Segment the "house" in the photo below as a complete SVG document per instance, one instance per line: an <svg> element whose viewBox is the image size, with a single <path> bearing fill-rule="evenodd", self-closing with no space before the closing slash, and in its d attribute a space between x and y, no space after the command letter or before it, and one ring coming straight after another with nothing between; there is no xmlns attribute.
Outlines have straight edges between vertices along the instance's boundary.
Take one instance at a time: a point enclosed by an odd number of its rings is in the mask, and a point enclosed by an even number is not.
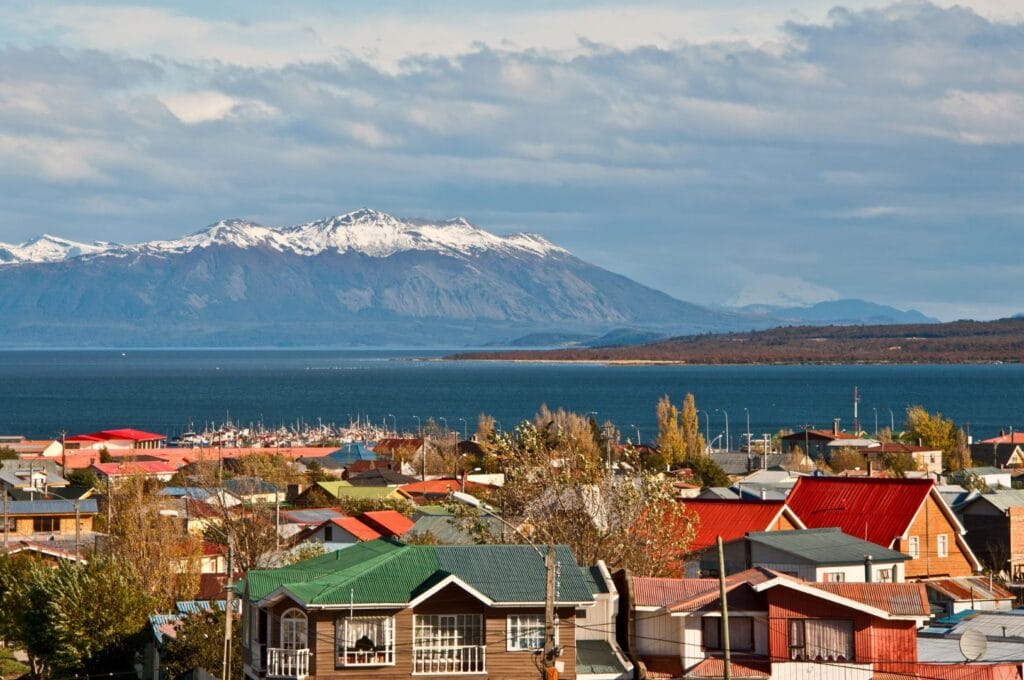
<svg viewBox="0 0 1024 680"><path fill-rule="evenodd" d="M331 481L322 481L312 485L296 497L294 504L301 506L317 502L319 498L325 500L331 505L339 499L368 500L400 499L404 498L397 487L378 487L374 486L360 487L353 486L348 482L343 480Z"/></svg>
<svg viewBox="0 0 1024 680"><path fill-rule="evenodd" d="M2 505L4 514L0 516L0 528L6 537L22 537L43 534L50 536L61 536L74 537L77 531L79 535L92 532L94 518L98 511L96 499L74 500L60 500L34 500L8 501Z"/></svg>
<svg viewBox="0 0 1024 680"><path fill-rule="evenodd" d="M729 613L728 628L734 678L851 678L869 680L883 673L899 674L910 664L916 664L916 629L931 617L923 585L908 583L812 583L768 569L754 568L726 577L725 587ZM722 677L722 619L719 579L667 579L635 576L622 578L622 596L629 651L642 663L648 677L671 678Z"/></svg>
<svg viewBox="0 0 1024 680"><path fill-rule="evenodd" d="M1015 599L1014 594L990 578L980 577L960 577L943 579L930 579L923 582L927 588L928 598L936 614L943 616L952 616L968 611L1013 610Z"/></svg>
<svg viewBox="0 0 1024 680"><path fill-rule="evenodd" d="M831 430L815 429L808 429L786 435L780 438L783 453L790 454L799 448L804 454L814 460L827 459L831 452L829 444L838 440L852 440L857 439L856 435L840 431L836 423Z"/></svg>
<svg viewBox="0 0 1024 680"><path fill-rule="evenodd" d="M174 464L161 461L123 461L125 462L93 463L90 468L101 482L116 482L122 479L138 475L148 478L166 482L174 476L178 469Z"/></svg>
<svg viewBox="0 0 1024 680"><path fill-rule="evenodd" d="M185 498L225 507L233 507L242 503L242 499L223 488L206 488L199 486L167 486L158 491L156 495L179 499Z"/></svg>
<svg viewBox="0 0 1024 680"><path fill-rule="evenodd" d="M906 555L846 534L837 528L784 531L749 532L743 537L725 542L723 549L727 575L755 567L764 567L794 576L810 582L903 582L901 565L910 558ZM699 563L700 574L716 573L718 568L718 551L704 551Z"/></svg>
<svg viewBox="0 0 1024 680"><path fill-rule="evenodd" d="M397 511L391 510L362 512L358 516L359 520L366 524L384 536L396 538L401 537L413 527L414 522Z"/></svg>
<svg viewBox="0 0 1024 680"><path fill-rule="evenodd" d="M989 489L1011 489L1011 470L991 467L971 467L949 473L949 481L963 485L975 481L981 481Z"/></svg>
<svg viewBox="0 0 1024 680"><path fill-rule="evenodd" d="M133 429L113 429L72 436L65 439L65 448L69 451L88 449L99 450L106 449L111 452L118 450L153 449L160 448L166 444L166 436Z"/></svg>
<svg viewBox="0 0 1024 680"><path fill-rule="evenodd" d="M459 491L475 495L492 487L486 484L453 478L441 478L432 480L416 481L398 487L400 492L418 505L435 503L446 500L452 492Z"/></svg>
<svg viewBox="0 0 1024 680"><path fill-rule="evenodd" d="M422 674L443 677L471 674L481 678L520 680L538 675L536 651L543 643L544 603L546 584L545 558L531 545L427 546L380 539L276 569L251 571L239 587L243 594L243 672L245 678L396 678ZM568 679L604 677L578 673L578 668L591 669L576 642L576 610L596 605L588 579L565 546L555 548L558 579L556 602L559 677Z"/></svg>
<svg viewBox="0 0 1024 680"><path fill-rule="evenodd" d="M1001 432L999 436L987 439L971 444L970 449L972 461L979 465L989 465L996 468L1011 467L1018 468L1024 466L1024 432Z"/></svg>
<svg viewBox="0 0 1024 680"><path fill-rule="evenodd" d="M868 459L876 469L884 469L886 456L907 455L913 459L916 470L924 472L934 476L942 474L943 468L942 450L927 447L912 445L899 442L876 442L876 443L860 450Z"/></svg>
<svg viewBox="0 0 1024 680"><path fill-rule="evenodd" d="M29 492L34 494L45 493L51 489L55 490L59 493L60 489L69 485L68 480L63 477L57 463L49 461L9 459L0 461L0 493L14 491Z"/></svg>
<svg viewBox="0 0 1024 680"><path fill-rule="evenodd" d="M954 668L960 670L958 674L939 675L931 671L930 676L952 680L956 678L984 678L994 680L1021 680L1020 666L1024 659L1024 618L1016 612L987 612L965 616L948 631L929 628L920 632L918 638L918 662L929 662L930 669ZM960 643L965 634L985 637L986 645L978 661L965 665ZM971 676L966 675L969 669L975 671Z"/></svg>
<svg viewBox="0 0 1024 680"><path fill-rule="evenodd" d="M242 475L237 475L223 481L223 485L226 490L236 497L247 503L274 503L284 500L284 493L276 486L258 477Z"/></svg>
<svg viewBox="0 0 1024 680"><path fill-rule="evenodd" d="M54 440L31 440L19 435L0 436L0 449L9 449L20 457L56 457L61 455L62 449L60 441Z"/></svg>
<svg viewBox="0 0 1024 680"><path fill-rule="evenodd" d="M291 537L290 545L299 545L305 543L320 543L326 552L350 547L360 542L375 540L381 538L382 534L357 518L343 516L330 518L319 524L307 528Z"/></svg>
<svg viewBox="0 0 1024 680"><path fill-rule="evenodd" d="M22 539L14 540L9 539L5 549L0 545L0 553L6 552L7 555L25 555L44 563L48 563L54 566L62 562L77 562L86 563L87 559L80 554L76 555L75 551L66 549L53 544L53 542L44 540L36 541Z"/></svg>
<svg viewBox="0 0 1024 680"><path fill-rule="evenodd" d="M686 567L688 575L695 575L699 567L700 553L715 546L719 535L724 542L743 537L749 532L778 531L807 528L798 516L782 501L702 499L693 499L682 502L685 508L699 518L696 536L689 547L690 555Z"/></svg>
<svg viewBox="0 0 1024 680"><path fill-rule="evenodd" d="M379 456L392 460L398 459L407 460L412 457L421 456L424 451L424 446L425 440L422 438L385 438L378 441L372 449Z"/></svg>
<svg viewBox="0 0 1024 680"><path fill-rule="evenodd" d="M1010 489L1002 489L988 493L970 495L956 509L967 532L966 539L971 548L987 567L1005 573L1015 583L1024 582L1024 490Z"/></svg>
<svg viewBox="0 0 1024 680"><path fill-rule="evenodd" d="M620 608L620 595L606 564L599 560L596 565L580 567L594 599L594 606L577 609L576 614L577 677L587 677L593 680L624 680L633 678L633 664L624 655L617 641L617 621Z"/></svg>
<svg viewBox="0 0 1024 680"><path fill-rule="evenodd" d="M965 530L932 481L923 479L897 479L818 477L804 477L799 480L786 501L809 528L839 527L845 533L909 555L911 559L903 564L906 579L967 576L981 570L981 566L965 539Z"/></svg>

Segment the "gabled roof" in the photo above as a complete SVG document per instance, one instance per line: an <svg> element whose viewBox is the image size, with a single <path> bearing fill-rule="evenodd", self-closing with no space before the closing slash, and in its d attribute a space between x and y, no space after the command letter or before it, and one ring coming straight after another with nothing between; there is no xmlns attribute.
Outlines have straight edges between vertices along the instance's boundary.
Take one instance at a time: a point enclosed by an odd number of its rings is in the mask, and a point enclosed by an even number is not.
<svg viewBox="0 0 1024 680"><path fill-rule="evenodd" d="M887 548L906 532L934 486L930 480L917 479L842 478L836 477L801 477L786 501L809 528L838 527L845 533L859 537Z"/></svg>
<svg viewBox="0 0 1024 680"><path fill-rule="evenodd" d="M327 520L337 517L341 517L345 515L341 510L333 508L312 508L310 509L293 509L281 511L281 517L285 522L301 524L319 524Z"/></svg>
<svg viewBox="0 0 1024 680"><path fill-rule="evenodd" d="M931 579L924 581L927 588L932 589L954 601L993 600L1013 600L1015 595L996 582L984 577L959 577L957 578Z"/></svg>
<svg viewBox="0 0 1024 680"><path fill-rule="evenodd" d="M378 539L383 535L365 523L354 517L337 517L331 519L324 523L334 525L342 529L361 541L368 541Z"/></svg>
<svg viewBox="0 0 1024 680"><path fill-rule="evenodd" d="M983 501L988 503L1000 511L1005 513L1012 507L1024 506L1024 490L1020 489L1000 489L995 491L976 495L970 498L965 499L960 507L962 509L972 504Z"/></svg>
<svg viewBox="0 0 1024 680"><path fill-rule="evenodd" d="M255 603L271 596L289 597L308 607L349 607L391 605L405 607L450 583L494 603L543 603L546 581L544 559L529 545L493 545L449 546L406 545L397 541L382 539L363 543L279 569L250 571L245 582L249 599ZM556 559L559 566L559 603L586 603L594 601L589 588L569 549L564 546L556 546Z"/></svg>
<svg viewBox="0 0 1024 680"><path fill-rule="evenodd" d="M410 482L399 487L400 491L408 495L423 495L442 496L454 491L463 491L461 480L453 478L442 478L431 480ZM487 485L467 481L465 485L465 492L469 493L487 488Z"/></svg>
<svg viewBox="0 0 1024 680"><path fill-rule="evenodd" d="M347 481L354 486L400 486L414 482L416 478L396 471L378 468L374 468L366 471L355 474L351 474L347 477Z"/></svg>
<svg viewBox="0 0 1024 680"><path fill-rule="evenodd" d="M369 486L361 487L353 486L345 481L323 481L315 484L330 495L335 498L368 499L381 499L398 495L397 488Z"/></svg>
<svg viewBox="0 0 1024 680"><path fill-rule="evenodd" d="M413 521L394 510L382 510L365 512L358 515L358 519L386 536L400 537L410 530L414 525Z"/></svg>
<svg viewBox="0 0 1024 680"><path fill-rule="evenodd" d="M999 436L983 440L977 443L986 444L1024 444L1024 432L1013 432L1009 434L1003 433Z"/></svg>
<svg viewBox="0 0 1024 680"><path fill-rule="evenodd" d="M225 488L236 495L270 494L278 492L278 488L274 485L258 477L250 476L238 476L224 480L223 485Z"/></svg>
<svg viewBox="0 0 1024 680"><path fill-rule="evenodd" d="M377 460L378 454L371 450L363 442L350 442L343 445L339 448L325 455L338 462L345 464L349 464L355 461L360 460L373 461Z"/></svg>
<svg viewBox="0 0 1024 680"><path fill-rule="evenodd" d="M47 500L7 501L7 512L11 515L75 515L75 500L64 500ZM78 501L79 508L78 512L82 515L96 514L98 510L96 499L85 499Z"/></svg>
<svg viewBox="0 0 1024 680"><path fill-rule="evenodd" d="M635 606L640 607L665 607L676 602L688 599L693 596L705 593L714 588L718 588L718 579L712 578L665 578L636 576L631 579L632 594Z"/></svg>
<svg viewBox="0 0 1024 680"><path fill-rule="evenodd" d="M794 513L787 508L784 501L705 499L688 499L682 502L686 509L696 514L699 518L697 534L689 549L695 551L707 548L714 544L718 536L722 537L723 542L744 536L747 532L768 530L784 513L798 529L804 526L799 517L799 512Z"/></svg>
<svg viewBox="0 0 1024 680"><path fill-rule="evenodd" d="M838 528L825 528L789 531L755 532L748 533L746 539L751 541L797 557L806 562L822 566L848 564L862 564L868 554L876 562L902 562L911 558L907 555L844 533Z"/></svg>
<svg viewBox="0 0 1024 680"><path fill-rule="evenodd" d="M422 438L385 438L378 441L374 447L374 451L379 454L392 455L396 452L404 449L417 450L423 445L424 441Z"/></svg>
<svg viewBox="0 0 1024 680"><path fill-rule="evenodd" d="M843 582L841 583L820 583L808 584L819 590L881 610L885 611L894 616L916 616L930 618L931 614L926 592L923 583L865 583Z"/></svg>
<svg viewBox="0 0 1024 680"><path fill-rule="evenodd" d="M66 442L101 442L115 440L127 440L139 442L154 441L164 440L167 436L134 429L126 428L100 431L86 434L72 436L65 439Z"/></svg>

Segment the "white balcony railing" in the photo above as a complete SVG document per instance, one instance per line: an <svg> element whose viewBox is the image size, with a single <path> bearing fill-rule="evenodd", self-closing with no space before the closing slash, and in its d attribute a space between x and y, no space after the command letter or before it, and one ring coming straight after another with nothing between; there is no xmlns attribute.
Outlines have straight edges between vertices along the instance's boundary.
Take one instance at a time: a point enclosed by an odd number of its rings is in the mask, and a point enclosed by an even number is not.
<svg viewBox="0 0 1024 680"><path fill-rule="evenodd" d="M414 673L435 673L439 674L460 673L481 673L486 671L484 646L470 645L472 646L460 646L429 648L418 648L413 650L414 658Z"/></svg>
<svg viewBox="0 0 1024 680"><path fill-rule="evenodd" d="M301 680L307 677L309 673L309 649L295 649L267 648L267 675L271 678L284 678Z"/></svg>

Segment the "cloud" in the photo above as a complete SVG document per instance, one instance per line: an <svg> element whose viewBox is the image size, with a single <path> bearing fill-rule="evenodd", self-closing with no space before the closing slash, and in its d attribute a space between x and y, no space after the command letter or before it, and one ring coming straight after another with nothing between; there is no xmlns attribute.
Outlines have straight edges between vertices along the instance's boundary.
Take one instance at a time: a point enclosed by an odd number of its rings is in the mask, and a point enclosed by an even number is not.
<svg viewBox="0 0 1024 680"><path fill-rule="evenodd" d="M368 12L346 17L319 10L267 9L247 21L155 7L85 5L27 6L10 20L17 34L0 53L0 166L0 240L22 240L61 223L92 239L129 240L174 236L225 216L244 216L280 225L362 205L431 218L466 213L488 228L537 230L598 263L684 298L700 301L802 299L853 295L891 302L940 300L956 288L997 306L1024 292L1016 281L994 286L962 271L962 260L1010 261L1020 249L1020 183L1024 175L1024 75L1024 25L1010 6L991 0L984 11L907 2L883 7L807 5L804 14L730 2L715 10L650 2L628 12L609 3L565 5L529 2L503 12L478 9L445 21L420 9ZM758 281L750 270L776 277Z"/></svg>
<svg viewBox="0 0 1024 680"><path fill-rule="evenodd" d="M797 306L810 305L822 301L839 299L840 295L837 291L810 282L794 276L766 275L750 272L740 292L728 301L728 305L740 307L759 304L785 306Z"/></svg>

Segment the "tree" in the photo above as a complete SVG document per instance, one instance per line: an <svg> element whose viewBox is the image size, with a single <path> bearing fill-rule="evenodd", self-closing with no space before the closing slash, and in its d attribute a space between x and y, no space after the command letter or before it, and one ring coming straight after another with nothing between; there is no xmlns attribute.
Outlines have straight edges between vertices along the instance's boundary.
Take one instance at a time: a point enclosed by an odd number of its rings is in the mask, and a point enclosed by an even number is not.
<svg viewBox="0 0 1024 680"><path fill-rule="evenodd" d="M16 451L10 447L6 446L0 446L0 460L4 460L17 459L18 456Z"/></svg>
<svg viewBox="0 0 1024 680"><path fill-rule="evenodd" d="M159 605L169 607L174 601L193 598L199 587L199 573L198 564L202 549L200 542L185 532L179 518L163 514L168 499L155 495L156 483L140 475L129 475L112 486L109 497L111 524L107 527L108 535L103 544L103 553L137 577L146 594L154 598Z"/></svg>
<svg viewBox="0 0 1024 680"><path fill-rule="evenodd" d="M323 544L318 542L304 542L292 549L287 555L285 560L287 564L293 564L324 555L325 551Z"/></svg>
<svg viewBox="0 0 1024 680"><path fill-rule="evenodd" d="M592 448L562 431L554 437L550 429L540 430L535 423L524 422L499 438L499 456L516 463L506 468L506 483L492 494L491 503L500 508L504 517L530 536L534 543L567 544L581 564L591 564L601 558L613 569L626 567L648 575L664 575L678 572L683 556L696 531L696 521L676 500L671 485L655 474L643 471L627 476L613 474ZM502 542L523 540L520 535L502 531L497 536L491 532L491 525L473 509L458 506L456 510L461 522L483 542ZM641 470L640 461L632 460L631 469ZM565 422L578 422L569 417Z"/></svg>
<svg viewBox="0 0 1024 680"><path fill-rule="evenodd" d="M947 468L952 471L967 469L973 467L973 463L968 442L967 436L963 429L956 430L956 440L953 449L949 455Z"/></svg>
<svg viewBox="0 0 1024 680"><path fill-rule="evenodd" d="M9 555L0 555L0 610L3 614L0 618L0 640L27 651L32 677L38 677L40 671L38 662L33 653L27 649L27 639L25 635L25 618L32 606L29 596L31 585L36 573L42 566L26 555L17 554Z"/></svg>
<svg viewBox="0 0 1024 680"><path fill-rule="evenodd" d="M102 446L99 451L99 459L101 463L109 463L113 461L113 458L106 446Z"/></svg>
<svg viewBox="0 0 1024 680"><path fill-rule="evenodd" d="M685 448L687 458L705 454L705 441L700 432L698 413L695 402L695 396L691 393L687 393L684 399L681 415L680 431Z"/></svg>
<svg viewBox="0 0 1024 680"><path fill-rule="evenodd" d="M656 408L656 414L658 425L658 431L657 446L663 457L670 462L682 462L686 458L687 446L681 434L678 409L672 404L668 395L664 395L659 401Z"/></svg>
<svg viewBox="0 0 1024 680"><path fill-rule="evenodd" d="M315 484L321 481L328 481L333 478L325 472L321 462L315 459L311 459L306 465L306 480L308 484Z"/></svg>
<svg viewBox="0 0 1024 680"><path fill-rule="evenodd" d="M108 558L95 558L87 563L62 562L55 568L33 569L27 591L29 608L22 618L22 637L26 652L37 660L42 675L115 674L133 670L134 652L141 644L148 615L156 603L134 570L122 562Z"/></svg>
<svg viewBox="0 0 1024 680"><path fill-rule="evenodd" d="M222 669L224 645L223 638L226 626L225 613L214 607L207 611L201 610L187 616L175 626L176 630L175 636L169 638L165 646L162 668L172 680L189 676L196 669L202 669L219 678ZM232 659L242 659L240 617L232 615ZM242 677L242 662L232 663L232 678L237 679Z"/></svg>
<svg viewBox="0 0 1024 680"><path fill-rule="evenodd" d="M358 498L343 497L333 500L333 505L341 509L346 515L353 516L366 512L385 510L393 510L407 517L411 517L415 511L415 505L406 498Z"/></svg>
<svg viewBox="0 0 1024 680"><path fill-rule="evenodd" d="M930 414L922 406L912 406L907 409L906 434L904 438L915 444L919 443L929 448L942 451L944 467L950 469L950 455L956 446L957 440L957 429L953 421L942 417L941 413Z"/></svg>
<svg viewBox="0 0 1024 680"><path fill-rule="evenodd" d="M97 476L90 469L77 469L68 471L64 477L72 484L79 486L93 488L99 488L99 482Z"/></svg>
<svg viewBox="0 0 1024 680"><path fill-rule="evenodd" d="M866 460L863 454L854 448L848 447L841 447L830 454L829 467L833 472L838 473L847 470L866 469Z"/></svg>
<svg viewBox="0 0 1024 680"><path fill-rule="evenodd" d="M702 488L715 487L730 487L731 481L727 473L709 455L701 453L688 458L685 465L691 470Z"/></svg>
<svg viewBox="0 0 1024 680"><path fill-rule="evenodd" d="M908 471L912 471L917 469L917 464L911 453L888 453L883 456L883 464L885 468L895 478L905 478Z"/></svg>

